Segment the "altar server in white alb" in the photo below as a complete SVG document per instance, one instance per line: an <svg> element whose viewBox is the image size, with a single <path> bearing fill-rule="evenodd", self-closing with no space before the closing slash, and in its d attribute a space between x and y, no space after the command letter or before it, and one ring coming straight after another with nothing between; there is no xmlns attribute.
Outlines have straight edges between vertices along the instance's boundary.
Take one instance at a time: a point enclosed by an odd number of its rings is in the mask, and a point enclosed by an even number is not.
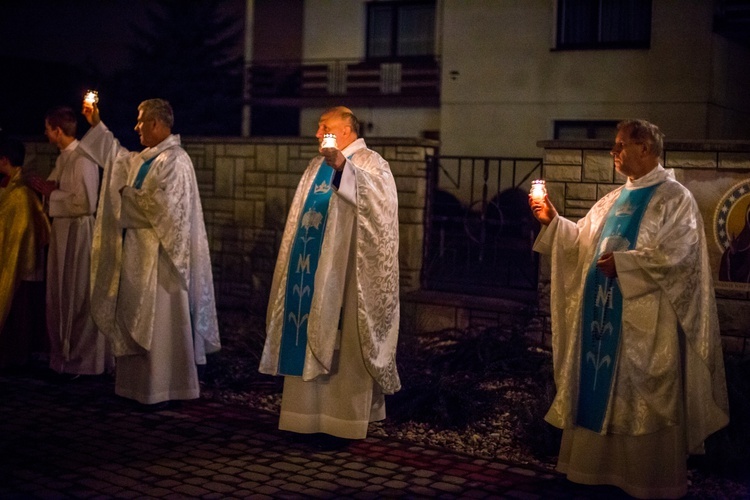
<svg viewBox="0 0 750 500"><path fill-rule="evenodd" d="M674 498L687 494L687 455L704 453L704 439L728 424L728 402L715 299L702 217L693 196L660 162L664 138L657 126L643 120L621 121L611 153L616 170L628 178L625 184L601 198L577 224L559 215L549 199L529 200L533 213L543 226L533 249L551 256L551 300L553 361L557 393L545 420L564 430L557 468L575 483L615 485L636 498Z"/></svg>
<svg viewBox="0 0 750 500"><path fill-rule="evenodd" d="M313 159L303 174L290 208L274 274L267 314L267 337L260 365L260 372L285 376L279 428L303 434L319 433L346 439L361 439L366 437L369 422L385 419L384 394L391 394L401 389L395 361L399 322L398 206L395 181L387 162L358 138L359 124L352 111L343 106L326 110L320 118L317 134L322 155Z"/></svg>
<svg viewBox="0 0 750 500"><path fill-rule="evenodd" d="M149 99L140 104L135 128L145 149L139 153L126 150L101 121L97 104L84 102L83 113L92 127L81 140L79 148L104 168L102 187L93 244L92 267L92 311L97 325L111 339L116 357L116 394L146 404L198 398L200 393L197 366L206 364L206 354L220 350L212 276L207 239L195 173L190 158L180 145L180 137L172 134L173 112L168 102L161 99Z"/></svg>
<svg viewBox="0 0 750 500"><path fill-rule="evenodd" d="M45 115L45 135L61 152L46 182L36 177L30 180L32 187L46 197L52 224L51 238L47 262L46 308L47 329L50 345L50 368L60 374L83 375L96 375L112 368L113 362L105 337L98 331L90 312L90 257L99 185L99 167L77 149L79 142L76 138L77 120L72 108L60 106L52 109Z"/></svg>

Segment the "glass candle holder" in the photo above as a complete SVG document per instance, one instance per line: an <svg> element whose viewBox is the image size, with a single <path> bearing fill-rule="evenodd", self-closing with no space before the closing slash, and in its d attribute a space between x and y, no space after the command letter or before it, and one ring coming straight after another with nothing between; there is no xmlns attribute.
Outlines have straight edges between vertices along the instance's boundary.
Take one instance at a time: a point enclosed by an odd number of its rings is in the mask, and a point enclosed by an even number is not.
<svg viewBox="0 0 750 500"><path fill-rule="evenodd" d="M321 149L328 149L330 148L337 149L337 145L336 138L335 134L324 134L323 139L321 143Z"/></svg>
<svg viewBox="0 0 750 500"><path fill-rule="evenodd" d="M539 179L537 180L532 180L530 194L533 200L538 201L543 200L547 193L545 180Z"/></svg>
<svg viewBox="0 0 750 500"><path fill-rule="evenodd" d="M84 102L90 105L93 105L98 103L99 102L99 98L98 93L96 90L88 90L85 95L84 98Z"/></svg>

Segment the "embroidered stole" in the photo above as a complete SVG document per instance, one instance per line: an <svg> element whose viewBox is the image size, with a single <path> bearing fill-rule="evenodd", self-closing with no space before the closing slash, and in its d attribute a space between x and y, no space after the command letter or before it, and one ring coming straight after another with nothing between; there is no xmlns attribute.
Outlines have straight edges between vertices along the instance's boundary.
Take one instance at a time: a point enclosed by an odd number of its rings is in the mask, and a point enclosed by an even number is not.
<svg viewBox="0 0 750 500"><path fill-rule="evenodd" d="M136 189L140 189L144 180L150 169L152 162L157 158L158 154L145 162L140 167L132 186ZM125 240L125 236L127 232L127 228L123 228L122 231L123 246Z"/></svg>
<svg viewBox="0 0 750 500"><path fill-rule="evenodd" d="M331 185L334 169L324 161L321 165L307 195L291 251L288 266L283 328L280 348L279 365L279 374L284 375L301 376L303 371L307 340L307 327L314 289L314 281L323 240L332 190Z"/></svg>
<svg viewBox="0 0 750 500"><path fill-rule="evenodd" d="M139 170L133 183L133 188L140 189L144 180L150 169L151 164L155 160L158 155L157 155L146 161L142 164Z"/></svg>
<svg viewBox="0 0 750 500"><path fill-rule="evenodd" d="M576 424L596 432L601 432L613 386L619 352L622 314L622 296L616 279L607 277L596 267L596 262L601 255L608 252L629 250L635 247L641 221L650 200L659 184L639 189L623 189L607 216L599 241L597 250L587 276L584 291L582 321L582 333L578 406Z"/></svg>

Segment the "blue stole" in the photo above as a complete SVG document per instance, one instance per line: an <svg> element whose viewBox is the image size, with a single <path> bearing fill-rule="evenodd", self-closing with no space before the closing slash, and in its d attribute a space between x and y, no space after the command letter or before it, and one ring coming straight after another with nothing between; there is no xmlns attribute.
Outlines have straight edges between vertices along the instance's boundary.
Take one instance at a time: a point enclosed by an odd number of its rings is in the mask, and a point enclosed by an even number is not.
<svg viewBox="0 0 750 500"><path fill-rule="evenodd" d="M279 374L284 375L301 376L303 371L307 340L308 319L314 290L314 280L320 255L327 218L329 203L332 193L331 182L335 170L324 161L321 165L307 195L291 251L288 266L283 328L279 356Z"/></svg>
<svg viewBox="0 0 750 500"><path fill-rule="evenodd" d="M639 189L623 189L607 216L598 244L596 253L586 279L583 301L581 355L578 405L576 424L596 432L601 431L613 385L619 351L622 322L622 296L616 279L607 278L597 267L596 262L600 255L608 252L629 250L635 247L641 221L650 200L659 184Z"/></svg>
<svg viewBox="0 0 750 500"><path fill-rule="evenodd" d="M155 160L158 155L159 154L146 161L140 167L132 186L136 189L140 189L144 180L150 169L151 164ZM123 228L122 232L123 244L127 229Z"/></svg>
<svg viewBox="0 0 750 500"><path fill-rule="evenodd" d="M140 189L145 178L150 169L152 163L159 154L146 161L142 164L139 170L133 183L133 188Z"/></svg>

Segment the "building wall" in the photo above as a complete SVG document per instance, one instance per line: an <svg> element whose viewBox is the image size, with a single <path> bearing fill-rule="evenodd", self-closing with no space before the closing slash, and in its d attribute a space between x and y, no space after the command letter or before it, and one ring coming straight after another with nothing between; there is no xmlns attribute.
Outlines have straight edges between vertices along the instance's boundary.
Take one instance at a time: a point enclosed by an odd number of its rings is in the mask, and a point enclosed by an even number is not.
<svg viewBox="0 0 750 500"><path fill-rule="evenodd" d="M748 51L712 34L713 2L686 2L682 0L658 0L653 2L651 49L645 50L594 50L558 51L554 49L556 17L554 0L445 0L442 61L441 150L446 154L537 156L541 153L536 144L539 138L552 138L554 120L616 120L635 117L644 118L659 124L668 137L689 139L738 138L747 131L748 116L736 111L748 108L738 100L738 90L748 85Z"/></svg>
<svg viewBox="0 0 750 500"><path fill-rule="evenodd" d="M664 167L674 169L676 178L691 191L702 213L716 290L717 304L724 347L727 352L750 354L750 284L723 282L718 279L719 265L724 248L720 244L718 221L726 215L727 202L747 203L750 196L750 142L714 141L666 141L665 146ZM540 141L539 146L544 148L543 176L546 180L550 198L560 214L573 220L583 217L599 198L622 184L626 180L614 168L609 152L611 145L608 141ZM543 257L540 268L540 307L543 316L549 316L549 293L550 271L549 260ZM737 199L730 198L739 186L746 193Z"/></svg>
<svg viewBox="0 0 750 500"><path fill-rule="evenodd" d="M339 59L362 60L366 59L367 9L367 0L332 1L328 0L305 0L303 40L303 60L308 62ZM423 137L428 133L438 133L440 128L440 112L439 108L415 107L404 108L384 107L377 105L356 107L347 103L346 96L342 96L340 105L351 107L355 114L367 127L364 131L365 137ZM317 128L317 121L324 108L303 108L301 112L300 127L302 135L311 135ZM335 22L333 30L331 20L345 20L345 22Z"/></svg>
<svg viewBox="0 0 750 500"><path fill-rule="evenodd" d="M376 106L351 107L371 128L364 130L367 137L440 137L442 154L459 155L534 157L542 155L536 141L553 137L555 120L616 120L639 117L659 124L669 138L692 139L742 139L750 137L750 101L744 97L750 85L750 50L712 33L714 1L655 0L653 4L651 47L646 50L555 50L556 0L436 0L435 54L441 61L441 108L399 108ZM307 62L337 59L363 60L366 56L367 0L304 0L302 29L302 59ZM322 107L301 109L301 135L308 135L313 130ZM343 96L340 104L349 105Z"/></svg>
<svg viewBox="0 0 750 500"><path fill-rule="evenodd" d="M430 132L438 133L440 128L440 113L439 109L421 108L395 108L363 107L351 106L352 110L363 126L362 133L365 138L406 137L423 137ZM319 119L324 109L320 108L306 108L301 111L300 118L301 135L312 136L317 129ZM342 98L340 105L347 105L346 98Z"/></svg>
<svg viewBox="0 0 750 500"><path fill-rule="evenodd" d="M714 37L714 45L713 92L709 110L708 139L718 139L747 140L750 136L750 101L747 97L747 91L750 86L750 48L733 43L721 37Z"/></svg>

